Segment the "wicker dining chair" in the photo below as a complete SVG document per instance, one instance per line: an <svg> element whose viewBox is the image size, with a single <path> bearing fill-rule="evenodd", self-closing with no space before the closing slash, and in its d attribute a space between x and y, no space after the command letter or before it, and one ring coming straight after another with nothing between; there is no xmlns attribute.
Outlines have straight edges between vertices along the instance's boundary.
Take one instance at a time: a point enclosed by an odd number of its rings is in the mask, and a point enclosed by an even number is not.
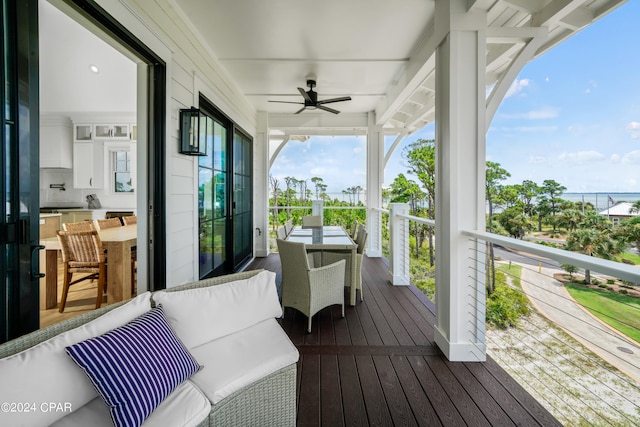
<svg viewBox="0 0 640 427"><path fill-rule="evenodd" d="M288 236L291 232L293 228L292 222L293 221L289 220L285 222L284 226L286 235Z"/></svg>
<svg viewBox="0 0 640 427"><path fill-rule="evenodd" d="M286 237L286 232L284 226L280 226L277 230L276 235L277 235L277 239L282 239L283 241Z"/></svg>
<svg viewBox="0 0 640 427"><path fill-rule="evenodd" d="M94 224L90 221L83 221L79 222L71 223L66 223L62 224L63 230L66 231L90 231L95 230Z"/></svg>
<svg viewBox="0 0 640 427"><path fill-rule="evenodd" d="M57 233L59 241L61 245L63 262L64 274L63 290L59 308L60 314L64 311L70 286L92 278L97 278L97 287L96 308L100 307L102 302L106 280L106 266L103 246L97 231L96 230L86 231L69 231L59 230ZM85 275L75 280L72 280L75 273L85 273Z"/></svg>
<svg viewBox="0 0 640 427"><path fill-rule="evenodd" d="M358 220L354 220L351 232L351 237L355 242L359 228L359 224Z"/></svg>
<svg viewBox="0 0 640 427"><path fill-rule="evenodd" d="M131 276L132 278L132 295L137 295L137 246L132 246L131 250L132 262ZM122 222L124 226L137 224L137 216L133 215L131 216L125 216L121 217Z"/></svg>
<svg viewBox="0 0 640 427"><path fill-rule="evenodd" d="M282 307L291 307L308 316L308 332L311 333L312 316L324 308L336 304L340 304L342 308L342 317L344 317L344 281L345 261L341 260L333 264L315 268L310 268L304 243L287 241L277 238L278 247L282 269Z"/></svg>
<svg viewBox="0 0 640 427"><path fill-rule="evenodd" d="M133 296L137 293L137 247L132 245L131 252L131 290ZM97 229L102 230L110 228L114 228L123 226L123 224L117 216L113 218L103 219L94 220ZM135 216L122 217L124 225L137 224L137 217Z"/></svg>
<svg viewBox="0 0 640 427"><path fill-rule="evenodd" d="M302 226L313 227L319 227L323 225L321 216L303 216L302 219Z"/></svg>
<svg viewBox="0 0 640 427"><path fill-rule="evenodd" d="M126 225L137 224L137 216L124 216L122 217L121 218L123 223L126 227Z"/></svg>
<svg viewBox="0 0 640 427"><path fill-rule="evenodd" d="M118 217L113 217L115 218L101 219L94 220L94 223L97 230L101 230L109 228L120 227L122 226L122 223Z"/></svg>
<svg viewBox="0 0 640 427"><path fill-rule="evenodd" d="M361 224L359 227L357 237L355 243L358 245L356 257L356 290L360 290L360 300L363 300L362 273L362 265L364 254L366 251L366 244L368 236L368 232L365 225Z"/></svg>

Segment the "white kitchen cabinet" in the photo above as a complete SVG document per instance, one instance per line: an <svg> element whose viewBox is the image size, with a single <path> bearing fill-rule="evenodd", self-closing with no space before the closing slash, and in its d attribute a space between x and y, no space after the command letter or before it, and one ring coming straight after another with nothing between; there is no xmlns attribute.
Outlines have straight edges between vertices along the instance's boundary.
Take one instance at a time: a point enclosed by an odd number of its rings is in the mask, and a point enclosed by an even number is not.
<svg viewBox="0 0 640 427"><path fill-rule="evenodd" d="M73 142L89 142L93 140L93 125L85 123L74 123L73 128Z"/></svg>
<svg viewBox="0 0 640 427"><path fill-rule="evenodd" d="M129 124L94 124L94 130L95 134L94 139L122 140L130 140L130 129Z"/></svg>
<svg viewBox="0 0 640 427"><path fill-rule="evenodd" d="M65 116L42 115L40 118L40 168L60 168L69 169L73 167L72 128L72 124L69 118Z"/></svg>
<svg viewBox="0 0 640 427"><path fill-rule="evenodd" d="M73 152L74 150L73 169L73 180L75 189L87 189L102 188L104 184L104 170L103 143L99 142L83 142L81 143L74 143Z"/></svg>

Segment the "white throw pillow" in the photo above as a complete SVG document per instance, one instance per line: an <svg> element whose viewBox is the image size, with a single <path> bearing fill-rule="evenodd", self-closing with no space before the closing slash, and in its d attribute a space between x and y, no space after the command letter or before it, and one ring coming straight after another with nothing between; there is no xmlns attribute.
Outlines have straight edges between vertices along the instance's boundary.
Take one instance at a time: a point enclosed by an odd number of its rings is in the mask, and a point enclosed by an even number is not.
<svg viewBox="0 0 640 427"><path fill-rule="evenodd" d="M264 271L250 278L202 288L173 292L157 291L152 297L156 304L162 304L169 324L188 349L192 348L215 339L247 328L262 321L282 315L282 310L278 299L274 272Z"/></svg>
<svg viewBox="0 0 640 427"><path fill-rule="evenodd" d="M85 374L65 352L66 347L103 334L130 321L146 312L150 309L150 292L145 292L123 305L75 329L65 332L20 353L0 360L0 402L16 403L21 405L18 412L0 412L0 426L36 426L49 425L92 400L98 395L92 384ZM31 404L28 412L24 411L24 403Z"/></svg>

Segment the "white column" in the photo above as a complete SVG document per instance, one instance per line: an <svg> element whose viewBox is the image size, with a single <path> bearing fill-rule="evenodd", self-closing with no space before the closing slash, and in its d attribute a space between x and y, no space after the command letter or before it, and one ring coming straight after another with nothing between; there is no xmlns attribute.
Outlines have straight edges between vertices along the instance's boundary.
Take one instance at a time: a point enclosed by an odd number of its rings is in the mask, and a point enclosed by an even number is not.
<svg viewBox="0 0 640 427"><path fill-rule="evenodd" d="M405 286L410 285L409 258L410 254L409 239L409 220L398 216L398 214L409 215L409 205L406 203L390 203L390 210L389 218L390 230L389 242L390 262L390 273L392 277L392 284L398 286Z"/></svg>
<svg viewBox="0 0 640 427"><path fill-rule="evenodd" d="M367 181L366 185L367 227L368 231L367 248L366 252L368 257L382 257L382 222L381 213L375 210L382 207L382 186L384 178L384 133L382 127L375 125L374 113L369 113L368 118L367 147Z"/></svg>
<svg viewBox="0 0 640 427"><path fill-rule="evenodd" d="M482 361L486 359L484 305L484 269L479 270L474 262L476 245L461 234L461 230L485 230L485 224L485 53L486 14L479 12L466 12L466 0L439 1L435 3L440 24L450 26L436 52L436 237L436 301L437 311L435 333L435 341L450 361Z"/></svg>
<svg viewBox="0 0 640 427"><path fill-rule="evenodd" d="M323 214L324 212L324 207L323 200L312 200L312 215L315 216L320 216L321 220L321 223L324 224Z"/></svg>
<svg viewBox="0 0 640 427"><path fill-rule="evenodd" d="M269 187L269 147L268 114L265 112L259 112L257 118L256 136L254 140L253 151L253 201L254 237L254 256L259 257L266 257L269 253L269 196L270 192Z"/></svg>

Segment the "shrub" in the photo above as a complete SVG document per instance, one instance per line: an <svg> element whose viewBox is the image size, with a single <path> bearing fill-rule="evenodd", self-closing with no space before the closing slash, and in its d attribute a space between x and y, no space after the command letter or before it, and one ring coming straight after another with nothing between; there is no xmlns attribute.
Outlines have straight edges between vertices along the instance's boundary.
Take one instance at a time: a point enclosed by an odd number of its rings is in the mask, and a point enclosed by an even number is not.
<svg viewBox="0 0 640 427"><path fill-rule="evenodd" d="M592 279L592 284L597 285L601 284L599 283L601 282L597 279Z"/></svg>
<svg viewBox="0 0 640 427"><path fill-rule="evenodd" d="M578 267L568 264L562 264L561 267L562 269L568 273L569 273L571 279L573 279L573 274L577 272L578 271Z"/></svg>
<svg viewBox="0 0 640 427"><path fill-rule="evenodd" d="M607 285L603 284L598 284L598 287L603 288L607 288Z"/></svg>
<svg viewBox="0 0 640 427"><path fill-rule="evenodd" d="M613 279L607 279L607 283L610 284L614 284L615 282L615 280Z"/></svg>
<svg viewBox="0 0 640 427"><path fill-rule="evenodd" d="M626 289L620 289L619 292L621 294L625 294L625 295L629 293L630 292Z"/></svg>
<svg viewBox="0 0 640 427"><path fill-rule="evenodd" d="M504 329L516 325L522 316L529 314L530 310L528 300L522 292L507 286L504 273L500 272L496 272L496 286L494 292L488 297L486 305L486 319L488 324L497 328Z"/></svg>

